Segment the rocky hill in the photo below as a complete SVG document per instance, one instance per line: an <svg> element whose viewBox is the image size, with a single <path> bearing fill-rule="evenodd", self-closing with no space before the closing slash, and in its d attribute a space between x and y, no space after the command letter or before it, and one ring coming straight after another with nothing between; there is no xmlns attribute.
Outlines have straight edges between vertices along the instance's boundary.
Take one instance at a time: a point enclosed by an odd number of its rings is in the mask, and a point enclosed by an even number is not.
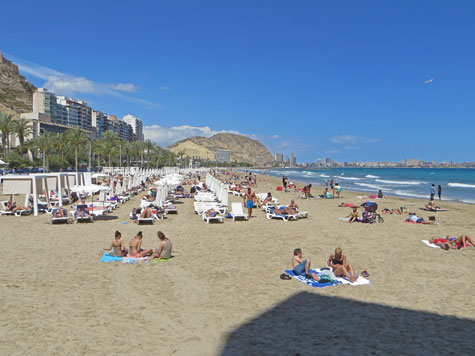
<svg viewBox="0 0 475 356"><path fill-rule="evenodd" d="M209 138L198 136L179 141L168 147L173 152L177 153L181 151L185 152L185 155L197 157L204 159L214 160L214 150L221 149L229 150L231 162L246 162L255 165L262 165L272 161L272 156L269 150L263 144L256 140L251 139L245 136L227 133L219 133Z"/></svg>
<svg viewBox="0 0 475 356"><path fill-rule="evenodd" d="M32 95L36 88L30 83L19 73L18 66L3 57L2 53L0 51L0 113L3 113L16 115L20 113L32 111Z"/></svg>

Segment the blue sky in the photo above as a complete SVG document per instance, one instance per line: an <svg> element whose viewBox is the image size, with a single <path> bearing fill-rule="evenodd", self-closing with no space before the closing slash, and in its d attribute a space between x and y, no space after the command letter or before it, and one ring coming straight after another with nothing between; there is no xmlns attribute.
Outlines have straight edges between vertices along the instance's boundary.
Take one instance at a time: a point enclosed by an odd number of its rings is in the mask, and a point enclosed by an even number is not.
<svg viewBox="0 0 475 356"><path fill-rule="evenodd" d="M296 1L125 1L39 2L18 0L4 3L0 15L0 48L7 57L20 65L21 71L35 86L44 86L57 93L88 101L93 108L121 117L129 112L141 118L147 127L144 135L165 146L178 139L198 134L207 136L220 131L238 132L260 140L274 153L296 154L299 162L314 161L318 158L329 157L341 161L364 160L401 160L405 158L419 158L427 160L474 160L475 99L475 24L473 20L475 1L349 1L306 0ZM433 77L432 84L423 83Z"/></svg>

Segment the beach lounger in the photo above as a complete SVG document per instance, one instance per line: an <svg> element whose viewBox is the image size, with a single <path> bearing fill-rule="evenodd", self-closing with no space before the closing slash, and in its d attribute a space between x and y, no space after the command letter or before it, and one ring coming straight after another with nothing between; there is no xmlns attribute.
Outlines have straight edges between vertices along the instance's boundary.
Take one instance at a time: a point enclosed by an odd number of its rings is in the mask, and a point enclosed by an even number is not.
<svg viewBox="0 0 475 356"><path fill-rule="evenodd" d="M93 216L92 214L85 216L81 216L77 214L78 211L76 210L74 211L70 211L70 213L72 216L75 222L75 223L82 222L94 222Z"/></svg>
<svg viewBox="0 0 475 356"><path fill-rule="evenodd" d="M208 225L209 223L209 222L214 220L223 223L224 221L224 216L217 214L214 216L207 216L205 212L203 213L202 214L202 220L206 221Z"/></svg>
<svg viewBox="0 0 475 356"><path fill-rule="evenodd" d="M52 215L51 220L51 224L60 223L64 223L68 224L69 223L69 219L67 214L67 210L66 208L62 208L64 210L65 214L65 216L61 217L55 217L55 215L61 208L54 208L51 213Z"/></svg>
<svg viewBox="0 0 475 356"><path fill-rule="evenodd" d="M248 215L243 213L243 207L241 203L236 203L238 202L232 204L231 206L232 210L230 213L233 219L234 222L236 218L243 218L246 220L248 220Z"/></svg>
<svg viewBox="0 0 475 356"><path fill-rule="evenodd" d="M6 209L6 203L9 201L1 201L0 203L1 207L0 211L0 215L14 215L18 217L19 217L23 215L27 215L31 213L32 211L31 209L21 210L11 211Z"/></svg>
<svg viewBox="0 0 475 356"><path fill-rule="evenodd" d="M286 222L287 222L290 220L296 220L299 218L297 214L279 214L275 213L273 209L266 213L267 220L268 219L270 220L275 218L280 219L281 219Z"/></svg>

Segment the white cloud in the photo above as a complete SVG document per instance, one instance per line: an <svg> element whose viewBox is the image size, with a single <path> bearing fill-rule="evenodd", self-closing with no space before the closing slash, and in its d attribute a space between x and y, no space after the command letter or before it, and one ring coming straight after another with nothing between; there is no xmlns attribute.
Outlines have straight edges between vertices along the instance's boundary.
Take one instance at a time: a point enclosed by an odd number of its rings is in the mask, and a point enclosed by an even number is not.
<svg viewBox="0 0 475 356"><path fill-rule="evenodd" d="M331 142L339 144L362 143L360 142L370 143L374 143L382 141L379 139L372 139L359 136L357 136L345 134L346 135L335 136L331 138Z"/></svg>
<svg viewBox="0 0 475 356"><path fill-rule="evenodd" d="M18 67L23 74L28 74L37 78L46 80L43 86L52 92L62 95L87 94L100 94L111 95L125 93L132 93L138 91L139 87L137 85L130 83L102 83L93 81L83 77L65 73L28 61L8 55Z"/></svg>
<svg viewBox="0 0 475 356"><path fill-rule="evenodd" d="M144 126L144 133L145 139L149 139L157 143L162 146L167 146L181 140L194 136L199 136L210 137L218 133L232 133L242 135L244 134L231 130L224 130L218 131L214 130L207 126L201 127L197 127L188 125L176 126L168 128L165 128L158 125L153 125L149 126ZM244 135L247 136L253 136L251 135Z"/></svg>
<svg viewBox="0 0 475 356"><path fill-rule="evenodd" d="M171 88L168 86L161 86L159 89L163 91L167 91Z"/></svg>
<svg viewBox="0 0 475 356"><path fill-rule="evenodd" d="M281 136L275 134L270 137L273 139L279 139Z"/></svg>

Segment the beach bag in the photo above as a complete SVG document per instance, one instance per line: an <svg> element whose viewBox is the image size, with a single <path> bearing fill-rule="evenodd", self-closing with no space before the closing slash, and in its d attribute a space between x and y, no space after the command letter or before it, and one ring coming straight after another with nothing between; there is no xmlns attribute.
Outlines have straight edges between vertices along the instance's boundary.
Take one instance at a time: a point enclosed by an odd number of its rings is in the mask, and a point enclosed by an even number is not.
<svg viewBox="0 0 475 356"><path fill-rule="evenodd" d="M279 186L275 189L278 191L282 191L283 189L283 187L281 186Z"/></svg>
<svg viewBox="0 0 475 356"><path fill-rule="evenodd" d="M436 217L434 216L429 216L429 221L436 221Z"/></svg>
<svg viewBox="0 0 475 356"><path fill-rule="evenodd" d="M330 268L326 267L322 268L321 269L320 283L333 283L336 278L335 274L333 272Z"/></svg>

